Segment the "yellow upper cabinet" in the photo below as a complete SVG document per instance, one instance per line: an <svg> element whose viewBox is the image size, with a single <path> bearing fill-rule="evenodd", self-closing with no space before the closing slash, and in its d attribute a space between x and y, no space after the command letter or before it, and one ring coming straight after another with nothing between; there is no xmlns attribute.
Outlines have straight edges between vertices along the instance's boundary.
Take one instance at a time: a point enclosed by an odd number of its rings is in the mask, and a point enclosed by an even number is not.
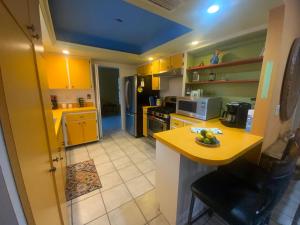
<svg viewBox="0 0 300 225"><path fill-rule="evenodd" d="M178 54L177 54L170 57L170 67L171 69L175 69L183 67L184 63L184 54L182 53Z"/></svg>
<svg viewBox="0 0 300 225"><path fill-rule="evenodd" d="M67 69L66 60L65 56L49 54L45 56L46 62L46 71L48 80L48 84L50 89L64 89L69 87L68 74Z"/></svg>
<svg viewBox="0 0 300 225"><path fill-rule="evenodd" d="M163 58L159 60L159 65L160 63L159 68L160 72L165 72L169 70L170 68L170 57L165 57L167 58Z"/></svg>
<svg viewBox="0 0 300 225"><path fill-rule="evenodd" d="M92 88L91 83L90 65L89 60L85 59L73 58L69 58L68 61L69 72L70 80L70 88L75 89L88 89Z"/></svg>
<svg viewBox="0 0 300 225"><path fill-rule="evenodd" d="M158 74L160 71L160 61L158 60L156 60L152 62L152 73L154 74Z"/></svg>
<svg viewBox="0 0 300 225"><path fill-rule="evenodd" d="M49 54L45 56L46 62L46 69L48 80L48 84L50 89L88 89L92 88L91 81L90 67L89 60L63 56L62 55Z"/></svg>
<svg viewBox="0 0 300 225"><path fill-rule="evenodd" d="M145 68L144 65L140 65L142 66L137 67L137 74L140 75L144 75Z"/></svg>
<svg viewBox="0 0 300 225"><path fill-rule="evenodd" d="M148 63L150 64L146 64L145 67L145 75L152 75L152 63Z"/></svg>

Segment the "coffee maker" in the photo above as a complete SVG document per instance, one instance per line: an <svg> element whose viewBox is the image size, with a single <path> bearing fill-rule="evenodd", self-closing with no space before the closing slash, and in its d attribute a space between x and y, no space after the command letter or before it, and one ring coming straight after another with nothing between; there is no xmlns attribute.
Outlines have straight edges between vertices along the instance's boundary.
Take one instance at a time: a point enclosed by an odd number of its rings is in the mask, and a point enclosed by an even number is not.
<svg viewBox="0 0 300 225"><path fill-rule="evenodd" d="M226 111L223 112L221 120L222 124L229 127L241 128L245 128L246 126L248 111L249 110L251 109L251 105L250 103L240 102L233 102L226 104Z"/></svg>

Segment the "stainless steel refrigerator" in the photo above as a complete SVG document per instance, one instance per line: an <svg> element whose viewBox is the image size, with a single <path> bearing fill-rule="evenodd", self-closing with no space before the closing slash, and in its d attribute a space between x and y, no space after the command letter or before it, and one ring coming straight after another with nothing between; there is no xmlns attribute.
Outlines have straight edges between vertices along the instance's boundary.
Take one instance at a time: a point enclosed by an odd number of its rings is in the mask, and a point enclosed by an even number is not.
<svg viewBox="0 0 300 225"><path fill-rule="evenodd" d="M159 91L152 91L152 76L139 76L135 75L133 76L125 77L125 86L124 91L125 89L124 97L125 95L126 118L125 124L127 132L136 137L142 136L143 124L143 114L142 107L150 105L149 97L156 99L159 95Z"/></svg>

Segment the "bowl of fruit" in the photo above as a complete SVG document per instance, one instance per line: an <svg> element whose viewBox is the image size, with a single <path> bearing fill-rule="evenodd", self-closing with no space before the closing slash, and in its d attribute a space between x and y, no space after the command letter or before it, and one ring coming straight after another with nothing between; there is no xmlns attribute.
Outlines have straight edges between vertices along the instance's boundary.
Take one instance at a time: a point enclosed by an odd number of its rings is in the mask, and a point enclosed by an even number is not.
<svg viewBox="0 0 300 225"><path fill-rule="evenodd" d="M199 133L195 140L198 144L204 145L202 146L212 147L216 147L220 146L220 141L218 140L217 139L215 135L210 131L205 130L201 130L200 135Z"/></svg>

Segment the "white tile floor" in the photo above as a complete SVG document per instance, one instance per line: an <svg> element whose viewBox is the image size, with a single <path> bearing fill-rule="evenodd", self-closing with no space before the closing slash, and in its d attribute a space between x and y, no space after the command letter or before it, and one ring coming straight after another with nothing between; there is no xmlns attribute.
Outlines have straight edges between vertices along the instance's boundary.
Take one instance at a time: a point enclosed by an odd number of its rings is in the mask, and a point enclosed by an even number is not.
<svg viewBox="0 0 300 225"><path fill-rule="evenodd" d="M67 151L68 163L71 164L91 159L93 159L102 183L102 188L82 196L71 201L69 205L70 219L71 225L169 225L164 216L160 213L155 191L155 150L146 140L141 138L137 139L123 132L117 132L97 143L94 143L74 148ZM291 225L292 218L300 201L300 182L293 181L284 197L274 211L270 225ZM215 215L211 219L205 217L195 223L195 225L227 225L222 219ZM296 224L300 225L300 221Z"/></svg>

